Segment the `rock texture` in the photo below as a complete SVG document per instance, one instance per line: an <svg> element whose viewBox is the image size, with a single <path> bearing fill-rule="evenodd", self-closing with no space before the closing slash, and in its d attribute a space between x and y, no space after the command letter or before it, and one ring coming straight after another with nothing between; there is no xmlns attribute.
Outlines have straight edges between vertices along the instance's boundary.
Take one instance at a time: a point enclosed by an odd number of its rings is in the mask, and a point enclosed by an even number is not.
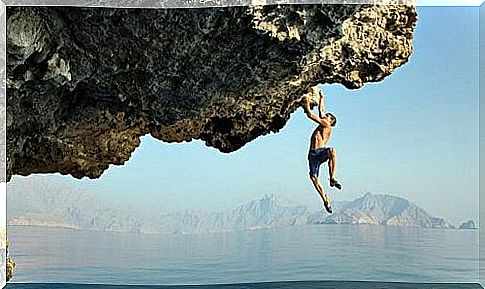
<svg viewBox="0 0 485 289"><path fill-rule="evenodd" d="M139 144L141 135L149 134L166 142L179 142L200 139L223 152L232 152L259 136L280 130L298 106L300 98L308 88L319 83L340 83L349 88L358 88L367 82L380 81L397 67L406 63L412 52L412 40L416 19L416 7L401 5L281 5L271 6L182 9L114 9L59 7L7 7L7 175L58 172L79 178L86 176L96 179L111 164L123 164Z"/></svg>

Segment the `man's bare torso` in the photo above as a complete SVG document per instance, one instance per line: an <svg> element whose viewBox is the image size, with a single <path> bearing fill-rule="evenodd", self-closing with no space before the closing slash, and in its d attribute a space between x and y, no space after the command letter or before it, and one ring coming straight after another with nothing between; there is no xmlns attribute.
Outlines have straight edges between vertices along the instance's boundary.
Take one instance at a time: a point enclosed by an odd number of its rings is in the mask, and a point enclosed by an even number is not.
<svg viewBox="0 0 485 289"><path fill-rule="evenodd" d="M324 128L323 126L319 125L314 131L311 136L310 145L310 150L314 150L320 148L325 147L325 146L330 138L332 132L331 128Z"/></svg>

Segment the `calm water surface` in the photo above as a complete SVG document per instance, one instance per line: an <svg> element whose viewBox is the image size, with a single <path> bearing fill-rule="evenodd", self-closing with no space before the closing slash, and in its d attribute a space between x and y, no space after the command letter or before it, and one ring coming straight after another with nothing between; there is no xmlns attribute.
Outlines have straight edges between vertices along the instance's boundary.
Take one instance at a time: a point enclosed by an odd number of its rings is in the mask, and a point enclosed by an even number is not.
<svg viewBox="0 0 485 289"><path fill-rule="evenodd" d="M310 226L278 228L197 235L152 235L23 227L9 227L8 232L11 245L10 254L15 260L18 266L13 282L42 283L48 282L61 283L146 284L210 284L305 280L368 280L414 282L457 282L478 283L478 230L459 230L427 229L365 226L314 225Z"/></svg>

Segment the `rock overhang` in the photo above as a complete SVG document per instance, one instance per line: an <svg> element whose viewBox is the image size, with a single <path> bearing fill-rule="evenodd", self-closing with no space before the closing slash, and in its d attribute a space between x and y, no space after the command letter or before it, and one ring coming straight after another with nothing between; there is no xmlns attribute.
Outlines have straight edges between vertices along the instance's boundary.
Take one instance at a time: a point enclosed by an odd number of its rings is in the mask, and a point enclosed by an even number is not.
<svg viewBox="0 0 485 289"><path fill-rule="evenodd" d="M407 62L412 52L412 40L417 17L415 7L411 5L317 5L313 4L179 9L124 9L57 7L8 7L7 12L7 175L58 172L80 178L86 176L96 179L111 164L123 165L140 142L140 137L147 134L166 142L179 142L199 139L223 152L232 152L259 136L279 131L298 107L301 97L310 87L320 83L340 83L351 89L360 88L364 83L380 81Z"/></svg>

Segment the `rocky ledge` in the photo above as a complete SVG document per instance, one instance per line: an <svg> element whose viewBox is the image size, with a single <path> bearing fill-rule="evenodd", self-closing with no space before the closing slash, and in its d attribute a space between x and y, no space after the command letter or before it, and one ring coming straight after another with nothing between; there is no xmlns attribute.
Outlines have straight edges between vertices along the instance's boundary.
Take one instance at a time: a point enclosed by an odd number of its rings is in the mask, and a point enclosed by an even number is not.
<svg viewBox="0 0 485 289"><path fill-rule="evenodd" d="M57 172L74 176L96 178L111 164L123 165L140 142L140 136L147 134L166 142L178 142L199 139L223 152L237 150L256 137L281 130L308 88L319 83L340 83L349 88L360 88L364 83L380 81L406 62L412 53L412 40L417 17L415 7L411 5L280 5L272 6L177 9L117 9L61 7L7 7L7 176Z"/></svg>

